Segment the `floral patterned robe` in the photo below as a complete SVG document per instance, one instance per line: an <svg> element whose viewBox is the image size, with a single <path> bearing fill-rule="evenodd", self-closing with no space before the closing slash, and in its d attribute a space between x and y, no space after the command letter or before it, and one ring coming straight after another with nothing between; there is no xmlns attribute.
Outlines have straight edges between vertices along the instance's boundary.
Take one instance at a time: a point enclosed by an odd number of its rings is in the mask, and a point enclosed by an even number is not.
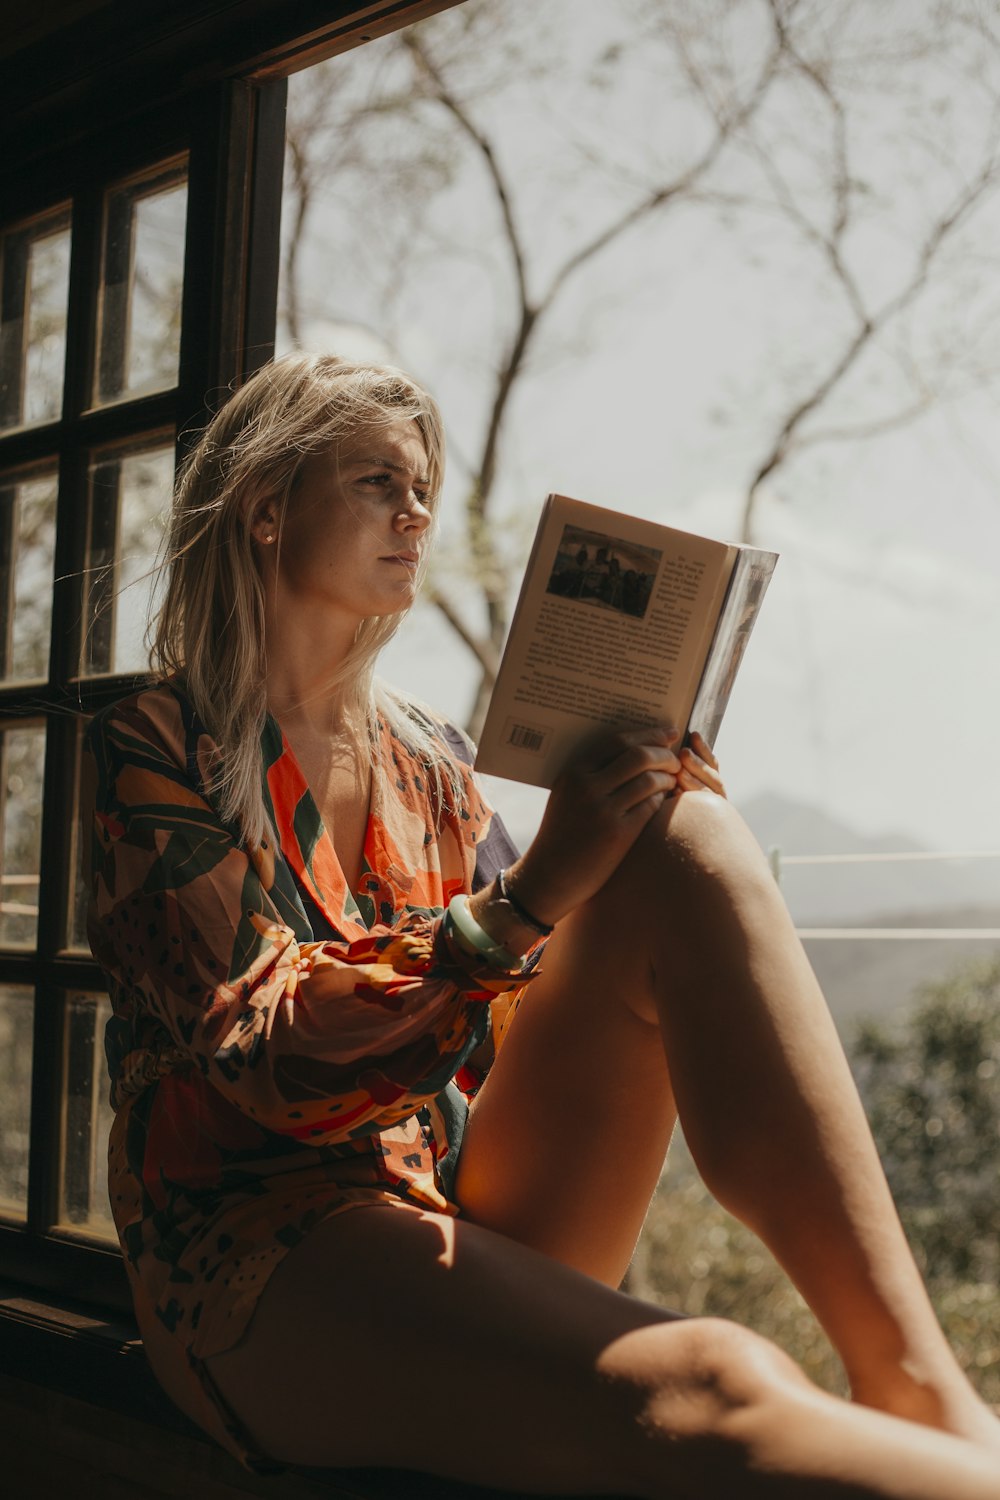
<svg viewBox="0 0 1000 1500"><path fill-rule="evenodd" d="M421 760L382 723L361 877L351 891L291 749L271 719L262 738L262 787L279 845L251 849L222 821L206 788L216 747L177 683L148 688L97 717L88 737L97 772L90 937L114 1006L106 1041L116 1117L108 1151L112 1208L130 1275L194 1364L236 1344L276 1263L319 1220L361 1204L412 1204L455 1214L449 1186L464 1122L467 1092L476 1082L469 1060L490 1041L491 1009L504 1010L524 979L487 970L447 940L439 918L453 894L481 885L515 852L483 800L467 765L453 755L465 792L464 807L439 806ZM297 981L322 969L329 989L319 1000ZM454 752L456 731L441 730Z"/></svg>

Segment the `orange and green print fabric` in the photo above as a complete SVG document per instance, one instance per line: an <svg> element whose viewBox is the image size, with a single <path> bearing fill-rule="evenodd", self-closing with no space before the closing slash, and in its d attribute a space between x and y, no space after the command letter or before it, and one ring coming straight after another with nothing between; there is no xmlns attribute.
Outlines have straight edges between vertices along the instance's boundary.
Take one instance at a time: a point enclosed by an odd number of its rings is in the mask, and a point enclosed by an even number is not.
<svg viewBox="0 0 1000 1500"><path fill-rule="evenodd" d="M439 798L420 758L382 724L360 880L350 890L301 771L275 720L268 721L261 741L262 788L277 840L249 850L217 813L208 785L218 749L178 685L150 687L97 717L87 739L97 769L89 939L107 980L112 1007L106 1042L116 1120L108 1159L112 1207L127 1260L165 1321L207 1351L220 1340L197 1335L209 1304L208 1280L233 1281L251 1253L268 1263L320 1217L368 1189L451 1212L436 1170L455 1130L455 1079L489 1035L491 1002L516 990L523 979L488 970L449 941L440 918L452 895L473 889L477 863L491 843L491 815L466 764L452 756L464 790L464 806ZM300 979L323 972L322 992L310 995Z"/></svg>

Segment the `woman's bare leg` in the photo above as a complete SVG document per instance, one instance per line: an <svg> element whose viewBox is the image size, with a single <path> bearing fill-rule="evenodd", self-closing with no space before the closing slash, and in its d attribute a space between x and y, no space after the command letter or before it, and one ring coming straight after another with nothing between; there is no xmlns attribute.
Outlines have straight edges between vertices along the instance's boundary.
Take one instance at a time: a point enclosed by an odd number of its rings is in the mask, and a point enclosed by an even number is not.
<svg viewBox="0 0 1000 1500"><path fill-rule="evenodd" d="M560 926L471 1117L458 1188L469 1217L610 1280L627 1255L663 1141L672 1101L656 1091L661 1036L687 1141L705 1181L721 1202L760 1234L808 1300L843 1358L856 1400L992 1443L1000 1443L1000 1429L961 1375L940 1330L905 1242L835 1029L764 858L744 824L727 804L709 794L687 794L666 805L601 894ZM620 1198L636 1194L630 1209L609 1196L606 1184L621 1170Z"/></svg>
<svg viewBox="0 0 1000 1500"><path fill-rule="evenodd" d="M622 998L631 992L649 993L652 974L647 947L638 932L607 928L607 894L565 920L549 943L539 974L529 986L486 1083L472 1109L460 1159L457 1194L465 1215L521 1241L616 1288L629 1264L663 1165L677 1115L658 1018L641 1015Z"/></svg>
<svg viewBox="0 0 1000 1500"><path fill-rule="evenodd" d="M848 1404L814 1390L791 1362L757 1336L715 1319L676 1320L488 1230L412 1209L358 1209L319 1225L279 1266L239 1347L208 1361L216 1385L264 1450L279 1459L312 1465L408 1467L478 1483L542 1493L614 1493L669 1500L706 1495L814 1500L994 1500L1000 1484L1000 1461L969 1443Z"/></svg>

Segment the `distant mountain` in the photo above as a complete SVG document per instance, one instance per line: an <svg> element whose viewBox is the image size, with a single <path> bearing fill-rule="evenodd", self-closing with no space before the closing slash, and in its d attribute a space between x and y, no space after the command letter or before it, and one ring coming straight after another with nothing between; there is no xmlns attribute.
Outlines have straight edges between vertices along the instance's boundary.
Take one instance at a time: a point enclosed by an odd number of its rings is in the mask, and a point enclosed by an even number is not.
<svg viewBox="0 0 1000 1500"><path fill-rule="evenodd" d="M993 916L979 925L1000 926L1000 859L943 860L799 865L782 861L780 884L795 920L803 926L856 925L879 918L877 925L887 925L903 914L973 906L992 909ZM862 834L816 808L773 792L750 799L740 810L765 851L777 848L781 856L907 853L924 852L912 838L891 831L873 837Z"/></svg>
<svg viewBox="0 0 1000 1500"><path fill-rule="evenodd" d="M758 794L741 807L742 816L763 845L778 845L787 853L841 854L872 850L890 852L918 851L923 847L905 835L889 832L872 837L865 836L816 807L774 792Z"/></svg>
<svg viewBox="0 0 1000 1500"><path fill-rule="evenodd" d="M948 980L957 970L973 962L1000 957L1000 939L890 939L876 938L806 939L804 945L841 1035L848 1041L862 1015L883 1019L912 1005L923 987ZM943 928L1000 928L996 908L970 907L905 914L893 920L894 927ZM888 925L880 917L858 926L882 927Z"/></svg>
<svg viewBox="0 0 1000 1500"><path fill-rule="evenodd" d="M878 862L800 866L786 862L781 869L782 890L799 927L918 928L1000 928L1000 860L971 860ZM975 960L1000 956L1000 939L835 938L807 939L804 944L840 1032L848 1042L862 1016L885 1018L913 1004L922 987L947 980L956 970ZM892 831L871 838L815 808L771 792L752 799L740 809L764 850L778 849L781 855L827 855L924 852L914 840Z"/></svg>

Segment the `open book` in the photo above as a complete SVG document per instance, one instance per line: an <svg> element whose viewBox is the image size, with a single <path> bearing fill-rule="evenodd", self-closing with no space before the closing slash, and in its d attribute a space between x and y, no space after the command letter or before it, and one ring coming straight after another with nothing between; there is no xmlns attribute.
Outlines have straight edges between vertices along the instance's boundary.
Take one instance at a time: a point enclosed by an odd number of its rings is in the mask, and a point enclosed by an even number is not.
<svg viewBox="0 0 1000 1500"><path fill-rule="evenodd" d="M696 729L713 745L751 631L778 556L772 552L711 540L557 495L550 495L544 506L481 738L475 767L483 772L549 788L573 750L600 728L672 723L685 735Z"/></svg>

